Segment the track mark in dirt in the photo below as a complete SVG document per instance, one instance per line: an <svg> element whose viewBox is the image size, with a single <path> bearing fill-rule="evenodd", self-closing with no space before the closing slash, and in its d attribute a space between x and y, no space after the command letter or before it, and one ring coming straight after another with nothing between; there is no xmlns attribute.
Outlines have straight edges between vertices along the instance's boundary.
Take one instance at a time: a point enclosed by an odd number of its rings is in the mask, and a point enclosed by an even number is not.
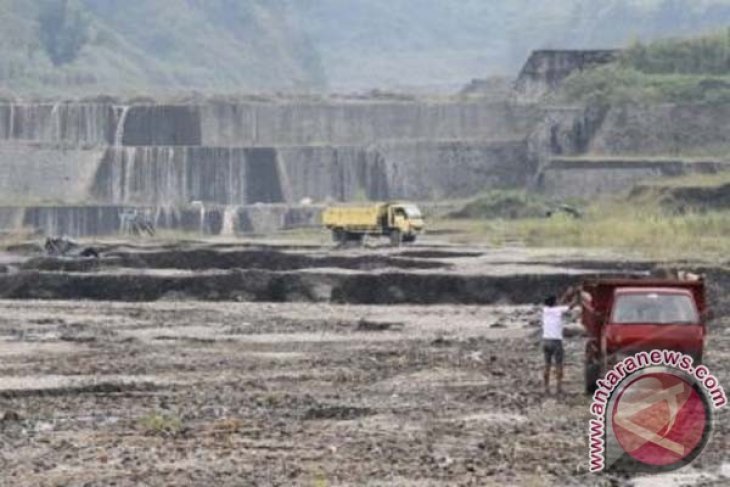
<svg viewBox="0 0 730 487"><path fill-rule="evenodd" d="M357 322L355 330L357 331L372 332L384 331L393 330L402 330L405 325L403 322L378 322L362 319Z"/></svg>
<svg viewBox="0 0 730 487"><path fill-rule="evenodd" d="M376 414L372 409L363 407L332 405L319 405L321 406L312 407L306 410L302 417L305 420L350 420L365 416Z"/></svg>
<svg viewBox="0 0 730 487"><path fill-rule="evenodd" d="M72 396L80 394L117 394L129 392L142 392L159 390L161 386L149 382L135 383L100 382L93 384L86 384L52 387L32 388L22 389L18 388L8 389L0 389L0 398L7 399L33 397L49 397Z"/></svg>

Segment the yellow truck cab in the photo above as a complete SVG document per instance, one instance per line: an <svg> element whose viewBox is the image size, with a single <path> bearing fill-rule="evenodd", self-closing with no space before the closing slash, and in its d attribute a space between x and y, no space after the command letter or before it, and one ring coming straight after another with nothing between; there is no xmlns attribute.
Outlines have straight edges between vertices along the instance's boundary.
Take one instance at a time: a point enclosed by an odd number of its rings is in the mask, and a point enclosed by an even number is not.
<svg viewBox="0 0 730 487"><path fill-rule="evenodd" d="M424 226L424 220L418 207L412 203L400 202L387 202L368 205L332 207L325 210L322 217L323 225L332 232L333 240L340 244L350 241L362 241L365 235L389 237L392 245L397 246L404 242L414 242L418 234L422 233Z"/></svg>

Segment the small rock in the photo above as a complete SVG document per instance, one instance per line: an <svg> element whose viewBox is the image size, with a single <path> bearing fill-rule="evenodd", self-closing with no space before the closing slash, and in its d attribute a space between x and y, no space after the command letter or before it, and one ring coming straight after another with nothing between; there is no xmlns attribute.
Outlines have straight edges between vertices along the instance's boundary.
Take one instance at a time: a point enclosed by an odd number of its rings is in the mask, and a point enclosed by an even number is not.
<svg viewBox="0 0 730 487"><path fill-rule="evenodd" d="M0 420L0 422L16 422L21 421L23 420L22 416L18 413L14 411L6 411Z"/></svg>

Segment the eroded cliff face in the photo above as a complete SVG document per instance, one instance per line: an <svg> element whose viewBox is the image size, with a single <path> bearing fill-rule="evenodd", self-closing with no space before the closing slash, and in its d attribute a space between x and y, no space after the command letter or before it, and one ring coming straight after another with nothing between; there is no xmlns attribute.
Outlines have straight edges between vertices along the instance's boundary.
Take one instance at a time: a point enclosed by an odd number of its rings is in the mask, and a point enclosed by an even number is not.
<svg viewBox="0 0 730 487"><path fill-rule="evenodd" d="M519 74L515 86L517 94L524 100L537 101L546 94L556 90L567 77L576 72L602 65L615 62L620 54L620 50L576 50L564 49L562 50L541 50L533 51Z"/></svg>

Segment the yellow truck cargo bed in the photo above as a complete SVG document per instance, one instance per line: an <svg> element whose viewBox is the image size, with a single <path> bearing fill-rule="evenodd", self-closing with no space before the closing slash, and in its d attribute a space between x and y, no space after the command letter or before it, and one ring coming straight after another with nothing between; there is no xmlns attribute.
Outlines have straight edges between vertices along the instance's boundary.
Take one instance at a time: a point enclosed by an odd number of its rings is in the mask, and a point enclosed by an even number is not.
<svg viewBox="0 0 730 487"><path fill-rule="evenodd" d="M325 210L322 217L323 225L328 228L374 228L379 226L379 219L384 213L385 204L378 205L343 207L335 207Z"/></svg>

